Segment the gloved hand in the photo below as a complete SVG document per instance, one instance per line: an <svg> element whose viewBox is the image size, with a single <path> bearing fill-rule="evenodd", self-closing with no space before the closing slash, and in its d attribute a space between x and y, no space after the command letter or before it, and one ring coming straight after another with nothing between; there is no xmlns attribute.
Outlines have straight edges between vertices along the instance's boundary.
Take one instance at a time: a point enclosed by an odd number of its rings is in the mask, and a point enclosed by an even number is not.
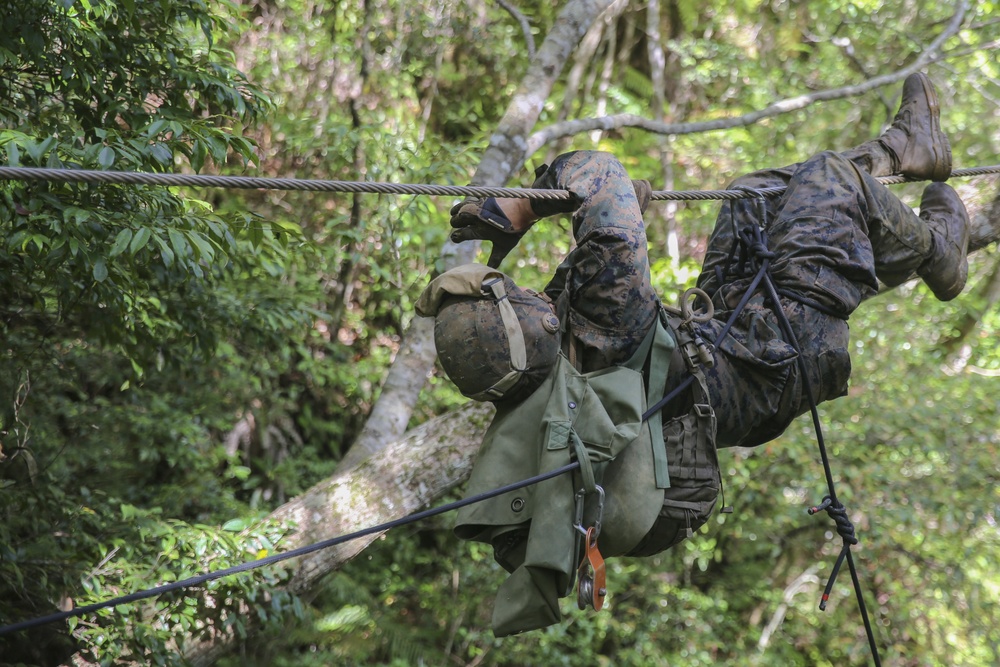
<svg viewBox="0 0 1000 667"><path fill-rule="evenodd" d="M644 214L651 200L652 194L652 190L651 185L648 180L642 179L632 179L632 185L642 214Z"/></svg>
<svg viewBox="0 0 1000 667"><path fill-rule="evenodd" d="M468 198L451 209L451 225L454 229L450 236L452 242L457 243L473 240L486 240L492 243L491 254L486 264L491 268L497 269L502 261L518 243L525 233L515 231L511 222L501 211L494 198Z"/></svg>

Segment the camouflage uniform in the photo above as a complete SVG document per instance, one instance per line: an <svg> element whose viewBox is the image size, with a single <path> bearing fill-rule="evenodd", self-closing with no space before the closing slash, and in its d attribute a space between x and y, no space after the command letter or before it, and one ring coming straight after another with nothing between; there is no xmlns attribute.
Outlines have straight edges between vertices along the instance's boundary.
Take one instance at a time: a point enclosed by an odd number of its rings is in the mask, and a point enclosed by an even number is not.
<svg viewBox="0 0 1000 667"><path fill-rule="evenodd" d="M759 188L788 185L783 197L767 200L765 220L761 220L760 200L743 199L723 204L697 285L712 297L716 310L715 319L698 326L705 341L714 341L754 276L739 274L729 262L734 229L763 223L772 260L771 273L804 359L817 402L844 395L850 373L847 318L863 300L877 292L877 278L894 285L908 278L930 254L932 243L928 229L915 213L860 167L838 153L824 152L805 162L782 169L757 172L737 180L732 187ZM650 283L647 243L639 205L625 168L611 154L585 151L559 156L535 185L572 191L579 205L572 218L577 246L560 265L545 292L555 300L568 290L571 330L581 351L582 370L588 371L622 363L634 353L657 316L658 302ZM713 368L706 371L710 399L718 417L718 446L755 446L774 438L809 407L794 347L781 336L777 318L759 291L720 343ZM678 357L672 365L667 391L684 377L686 370ZM666 407L664 418L682 414L691 407L681 398Z"/></svg>

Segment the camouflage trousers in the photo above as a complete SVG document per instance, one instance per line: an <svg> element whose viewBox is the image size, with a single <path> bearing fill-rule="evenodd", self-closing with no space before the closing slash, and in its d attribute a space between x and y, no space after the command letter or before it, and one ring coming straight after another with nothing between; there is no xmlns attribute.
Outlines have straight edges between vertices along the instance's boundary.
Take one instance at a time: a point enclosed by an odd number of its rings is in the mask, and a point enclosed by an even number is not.
<svg viewBox="0 0 1000 667"><path fill-rule="evenodd" d="M754 275L731 258L736 235L745 229L761 226L771 258L771 276L781 296L781 306L790 323L798 350L781 335L777 316L759 288L727 334L718 341L714 367L705 371L710 397L718 419L718 446L754 446L773 439L810 406L797 357L800 353L817 402L845 395L851 370L847 318L863 300L876 292L879 279L892 286L909 278L931 253L931 234L914 212L859 166L839 154L825 151L802 163L780 169L757 172L734 181L732 188L788 186L781 198L736 200L722 205L697 285L711 296L715 306L715 319L697 326L704 341L715 342L736 305L748 289ZM622 363L634 353L658 313L658 299L650 283L645 227L629 176L617 159L606 153L583 151L560 156L536 182L536 187L564 188L573 193L573 227L577 245L560 266L545 292L555 300L568 291L570 333L580 349L584 372ZM672 363L666 390L684 378L687 370L679 359ZM666 408L665 418L682 414L690 408L682 397Z"/></svg>

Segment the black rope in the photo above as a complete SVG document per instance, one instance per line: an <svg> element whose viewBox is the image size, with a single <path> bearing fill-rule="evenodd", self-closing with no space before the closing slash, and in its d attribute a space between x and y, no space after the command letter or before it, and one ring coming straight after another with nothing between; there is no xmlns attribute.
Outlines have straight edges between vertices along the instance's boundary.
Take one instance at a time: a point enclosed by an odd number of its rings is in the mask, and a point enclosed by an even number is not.
<svg viewBox="0 0 1000 667"><path fill-rule="evenodd" d="M797 364L803 379L803 389L809 402L810 410L829 493L819 505L808 510L812 514L825 510L834 521L844 544L830 575L821 600L820 609L825 610L834 584L844 561L848 563L860 612L876 667L881 666L878 648L867 610L859 577L850 547L858 543L854 528L842 503L837 499L832 469L826 447L817 405L807 368L795 335L781 304L781 295L833 316L841 317L809 299L778 290L772 281L769 270L771 261L777 255L767 248L766 235L763 230L767 217L765 196L776 188L757 190L743 187L739 191L758 200L758 224L746 229L736 230L730 252L723 268L716 267L716 276L722 283L736 259L738 268L733 271L737 277L745 277L750 271L754 272L754 277L714 342L717 349L762 282L786 340L795 349ZM656 411L661 409L693 381L695 377L689 376L685 381L643 414L644 420ZM737 261L737 245L740 256Z"/></svg>
<svg viewBox="0 0 1000 667"><path fill-rule="evenodd" d="M847 515L846 509L837 498L832 469L827 451L817 404L805 362L792 327L783 309L779 295L768 270L770 260L773 254L767 251L764 236L759 226L755 226L752 236L754 249L765 248L765 253L757 277L761 276L774 312L788 342L795 350L797 363L803 380L803 389L809 401L811 415L829 493L819 505L809 509L810 515L825 509L837 526L837 532L841 535L843 546L829 578L819 608L824 611L840 568L845 558L848 563L860 612L876 667L881 665L878 648L866 606L860 580L850 547L858 543L854 528ZM766 204L762 196L759 200L759 215L766 216ZM761 224L766 223L766 217L761 217Z"/></svg>
<svg viewBox="0 0 1000 667"><path fill-rule="evenodd" d="M378 525L278 554L247 562L221 570L200 575L89 605L0 627L0 636L57 622L95 612L102 609L146 599L177 590L196 586L231 575L248 571L332 547L355 539L382 532L458 509L563 475L581 467L578 461L542 474L464 499L419 512Z"/></svg>
<svg viewBox="0 0 1000 667"><path fill-rule="evenodd" d="M810 515L825 510L836 523L838 533L842 538L843 546L830 575L821 600L820 609L825 610L834 584L844 561L848 563L860 612L875 665L881 667L879 652L865 602L861 585L850 547L858 543L854 527L850 521L845 507L837 500L833 476L814 393L797 339L781 305L780 296L770 276L770 262L776 255L767 248L766 237L760 225L739 231L734 237L734 243L740 246L739 272L750 270L755 272L754 277L714 342L715 349L719 346L762 283L784 334L796 353L797 364L803 379L803 389L808 399L812 419L829 492L820 505L809 509ZM682 383L646 411L642 417L644 421L678 395L693 382L695 376L689 375ZM760 191L746 190L742 192L756 192L760 203L758 214L761 225L766 221L766 208ZM813 301L793 295L793 299L813 308ZM736 252L731 251L723 273L728 272ZM821 312L830 314L826 308L819 308Z"/></svg>
<svg viewBox="0 0 1000 667"><path fill-rule="evenodd" d="M804 389L809 400L812 419L829 492L829 502L824 509L837 525L837 529L842 538L842 548L827 584L820 605L820 610L825 610L826 604L842 563L846 557L851 574L856 597L875 665L880 667L881 663L877 645L865 602L860 580L850 547L858 543L853 526L850 522L845 508L837 498L831 465L826 447L817 405L803 357L799 351L790 325L781 305L779 296L768 274L765 281L780 323L798 353L797 360L803 380Z"/></svg>

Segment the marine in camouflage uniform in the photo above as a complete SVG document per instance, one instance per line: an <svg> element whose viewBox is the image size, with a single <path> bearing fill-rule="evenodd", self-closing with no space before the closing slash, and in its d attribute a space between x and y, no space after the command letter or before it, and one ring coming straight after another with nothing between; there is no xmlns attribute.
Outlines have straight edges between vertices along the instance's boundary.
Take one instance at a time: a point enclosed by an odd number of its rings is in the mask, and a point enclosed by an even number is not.
<svg viewBox="0 0 1000 667"><path fill-rule="evenodd" d="M652 192L647 182L632 180L612 154L584 151L562 155L536 177L535 187L568 190L570 200L470 200L452 210L453 242L483 238L494 243L487 267L471 264L435 277L417 303L418 314L435 317L435 340L444 369L466 397L496 401L498 409L470 478L469 493L488 491L564 465L574 457L580 466L572 481L559 477L464 508L455 524L457 535L493 544L496 560L512 574L498 592L493 629L500 636L558 622L558 600L575 573L574 506L581 531L587 522L581 497L608 488L601 550L610 555L648 555L670 547L708 519L718 490L715 446L755 446L774 438L811 405L807 384L818 402L845 394L850 371L847 318L883 282L892 286L918 274L941 300L951 299L963 289L967 273L968 216L955 191L939 182L925 189L919 217L873 177L897 173L941 182L951 174L950 146L939 126L937 99L928 78L918 73L905 81L901 110L882 137L842 154L824 152L802 163L741 177L732 188L787 187L780 199L739 199L722 206L697 286L714 307L714 317L684 325L674 317L664 330L660 304L652 287L642 214ZM572 213L576 246L559 266L541 298L494 269L536 220L557 213ZM770 263L770 275L793 336L782 336L776 307L753 282L754 262L743 261L748 250ZM690 367L680 351L694 336L717 345L708 364ZM696 383L644 423L639 418L647 406L683 383L693 371ZM622 442L618 427L638 429ZM636 375L645 397L632 391ZM608 392L587 394L603 382Z"/></svg>
<svg viewBox="0 0 1000 667"><path fill-rule="evenodd" d="M965 283L968 218L961 201L949 186L934 182L925 191L919 216L874 178L896 172L917 178L944 180L951 173L950 147L938 125L936 96L925 75L911 75L904 87L903 104L894 124L880 139L842 154L825 151L800 164L749 174L730 187L755 189L788 186L781 198L735 200L722 205L697 285L714 300L715 318L698 326L705 341L715 341L729 315L747 290L753 276L736 273L730 259L734 230L762 224L772 258L771 274L802 355L817 402L845 395L850 371L847 319L863 300L877 293L878 281L894 286L920 273L940 298L949 300L960 292ZM658 299L650 283L647 242L635 186L618 160L608 153L582 151L561 155L538 178L533 187L566 189L574 195L571 202L534 201L531 208L540 216L573 209L573 232L577 243L544 291L554 301L568 291L570 329L581 352L579 362L585 372L623 363L636 351L658 314ZM718 419L718 446L755 446L773 439L810 406L793 345L782 337L777 319L762 292L754 296L716 350L714 366L705 371L711 401ZM679 360L673 364L666 390L677 384L687 371ZM681 414L690 407L681 399L666 407L666 417Z"/></svg>

